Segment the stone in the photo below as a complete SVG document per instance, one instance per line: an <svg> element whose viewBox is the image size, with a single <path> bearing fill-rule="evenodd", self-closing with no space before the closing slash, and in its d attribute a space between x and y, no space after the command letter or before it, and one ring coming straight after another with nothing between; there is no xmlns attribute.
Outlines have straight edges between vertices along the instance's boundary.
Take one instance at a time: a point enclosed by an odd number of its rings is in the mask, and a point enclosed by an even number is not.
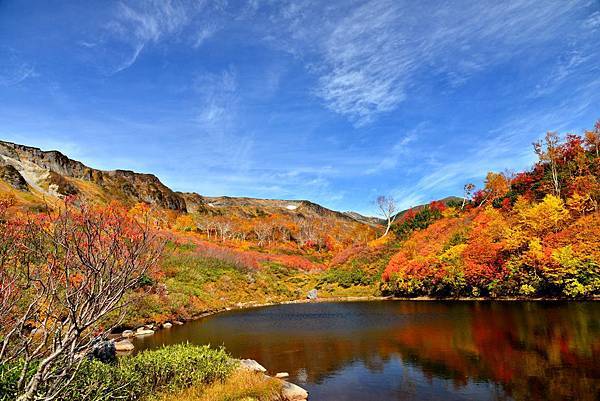
<svg viewBox="0 0 600 401"><path fill-rule="evenodd" d="M121 333L121 335L122 337L127 338L133 337L136 334L131 330L126 330Z"/></svg>
<svg viewBox="0 0 600 401"><path fill-rule="evenodd" d="M299 386L289 382L282 381L283 384L281 392L283 399L287 401L300 401L307 400L308 396L308 392L304 389Z"/></svg>
<svg viewBox="0 0 600 401"><path fill-rule="evenodd" d="M123 340L115 343L114 345L117 352L127 352L131 351L135 348L132 342L128 340Z"/></svg>
<svg viewBox="0 0 600 401"><path fill-rule="evenodd" d="M141 327L142 328L138 328L135 333L136 336L143 336L152 335L154 334L154 330L148 329Z"/></svg>
<svg viewBox="0 0 600 401"><path fill-rule="evenodd" d="M289 373L285 372L278 372L280 373L276 373L275 378L277 378L282 379L287 378L289 377Z"/></svg>
<svg viewBox="0 0 600 401"><path fill-rule="evenodd" d="M316 300L318 298L318 294L317 289L313 289L309 291L307 295L307 299L312 300Z"/></svg>
<svg viewBox="0 0 600 401"><path fill-rule="evenodd" d="M173 325L169 322L164 322L166 323L163 323L162 327L166 329L173 327L171 326Z"/></svg>
<svg viewBox="0 0 600 401"><path fill-rule="evenodd" d="M100 361L104 363L112 363L116 362L116 347L114 341L102 341L102 340L95 343L90 354L91 357Z"/></svg>
<svg viewBox="0 0 600 401"><path fill-rule="evenodd" d="M265 373L268 370L261 365L256 361L251 359L243 359L241 360L240 361L240 366L244 369L246 369L252 371Z"/></svg>
<svg viewBox="0 0 600 401"><path fill-rule="evenodd" d="M173 324L178 325L183 325L184 323L180 321L173 321Z"/></svg>

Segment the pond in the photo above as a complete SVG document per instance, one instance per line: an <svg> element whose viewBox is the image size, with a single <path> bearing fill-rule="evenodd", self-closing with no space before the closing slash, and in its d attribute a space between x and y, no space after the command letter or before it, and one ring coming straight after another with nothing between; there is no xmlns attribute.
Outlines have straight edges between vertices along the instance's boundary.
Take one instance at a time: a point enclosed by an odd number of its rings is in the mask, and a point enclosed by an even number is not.
<svg viewBox="0 0 600 401"><path fill-rule="evenodd" d="M137 350L184 342L199 344L224 345L234 357L255 359L272 373L289 372L291 381L307 389L312 401L407 400L600 400L600 302L409 301L376 301L372 302L350 302L295 304L231 311L158 332L153 336L136 339Z"/></svg>

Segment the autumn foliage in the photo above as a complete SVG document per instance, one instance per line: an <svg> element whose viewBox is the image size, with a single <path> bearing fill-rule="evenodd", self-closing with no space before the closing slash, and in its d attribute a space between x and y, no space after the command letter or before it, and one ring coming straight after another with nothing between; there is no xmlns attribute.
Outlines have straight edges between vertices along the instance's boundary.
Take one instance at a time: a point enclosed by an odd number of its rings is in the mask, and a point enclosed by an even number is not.
<svg viewBox="0 0 600 401"><path fill-rule="evenodd" d="M586 132L584 136L568 135L562 140L555 133L549 133L544 140L533 145L540 160L531 170L516 174L488 173L483 190L476 191L464 209L429 207L423 211L405 215L395 228L404 240L399 251L392 257L383 274L382 291L405 296L427 295L440 296L535 296L586 297L600 294L600 212L598 206L600 199L600 164L598 154L598 139L600 135L600 123L593 130Z"/></svg>

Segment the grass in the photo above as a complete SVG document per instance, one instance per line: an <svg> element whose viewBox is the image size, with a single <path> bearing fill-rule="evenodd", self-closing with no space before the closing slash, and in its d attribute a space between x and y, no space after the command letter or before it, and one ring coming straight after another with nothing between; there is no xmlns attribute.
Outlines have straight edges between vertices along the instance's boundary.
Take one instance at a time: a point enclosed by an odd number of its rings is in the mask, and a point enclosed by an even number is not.
<svg viewBox="0 0 600 401"><path fill-rule="evenodd" d="M212 349L207 346L195 346L181 344L143 352L134 356L120 358L117 364L107 364L94 360L85 360L81 368L73 380L55 400L60 401L110 401L114 400L131 401L150 398L154 394L171 394L190 387L202 388L216 382L224 382L235 370L237 365L223 349ZM21 368L20 361L0 365L0 401L16 400L18 374ZM44 390L42 385L42 395Z"/></svg>
<svg viewBox="0 0 600 401"><path fill-rule="evenodd" d="M240 369L236 371L223 381L219 381L207 386L196 386L185 389L181 391L163 394L148 399L148 401L169 401L173 400L182 401L277 401L281 399L281 381L264 376L263 374Z"/></svg>
<svg viewBox="0 0 600 401"><path fill-rule="evenodd" d="M369 296L378 295L378 280L385 265L381 257L382 252L385 256L392 252L367 249L366 254L356 255L343 264L326 271L305 271L284 266L280 263L274 261L263 263L259 269L244 269L232 262L202 255L197 252L195 246L170 243L166 250L161 263L162 276L156 280L164 285L164 291L139 292L128 297L131 302L122 325L123 328L137 327L147 323L160 323L171 320L183 320L192 319L206 312L240 305L276 303L280 302L305 299L308 292L314 288L318 289L319 298Z"/></svg>

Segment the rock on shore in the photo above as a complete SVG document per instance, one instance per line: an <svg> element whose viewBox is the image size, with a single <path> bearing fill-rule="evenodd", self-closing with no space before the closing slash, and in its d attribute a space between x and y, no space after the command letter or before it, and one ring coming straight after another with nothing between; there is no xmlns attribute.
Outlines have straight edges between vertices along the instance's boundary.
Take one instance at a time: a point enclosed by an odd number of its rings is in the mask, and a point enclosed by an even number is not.
<svg viewBox="0 0 600 401"><path fill-rule="evenodd" d="M304 401L308 399L308 392L304 389L297 385L283 380L283 378L290 377L288 373L283 372L275 374L275 380L279 380L282 386L281 395L283 401ZM268 378L272 378L266 374L267 370L255 360L249 359L244 359L239 361L241 370L244 369L263 374Z"/></svg>

